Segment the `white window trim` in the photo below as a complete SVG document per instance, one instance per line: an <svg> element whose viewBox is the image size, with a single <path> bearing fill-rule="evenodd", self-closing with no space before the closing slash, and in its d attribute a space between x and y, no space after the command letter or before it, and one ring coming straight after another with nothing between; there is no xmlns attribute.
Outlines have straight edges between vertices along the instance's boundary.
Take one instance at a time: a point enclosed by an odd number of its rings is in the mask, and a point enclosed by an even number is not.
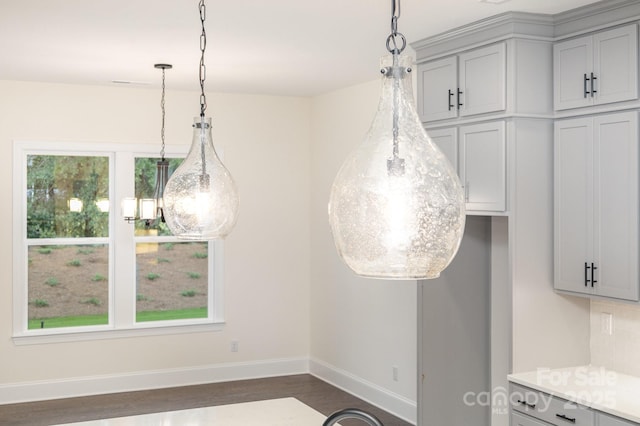
<svg viewBox="0 0 640 426"><path fill-rule="evenodd" d="M28 330L28 290L27 286L28 270L26 226L26 195L25 190L27 173L26 164L27 155L33 154L46 155L62 155L66 152L75 156L108 156L110 160L110 176L115 176L116 170L123 175L133 176L135 166L134 162L136 157L158 157L157 146L142 144L119 144L36 141L13 141L13 251L14 255L13 270L13 341L17 345L52 343L169 334L216 331L224 327L224 267L223 241L217 240L210 243L208 249L209 266L208 317L200 319L165 321L135 322L136 299L135 294L135 274L127 274L135 269L135 244L151 238L134 237L130 224L122 219L120 200L134 195L134 180L110 179L109 188L110 199L109 237L92 239L109 242L109 325ZM165 152L167 157L187 156L186 146L166 145ZM184 241L171 237L153 237L154 241ZM42 239L42 244L50 243L52 239ZM114 255L118 246L118 260ZM114 287L117 282L126 283Z"/></svg>

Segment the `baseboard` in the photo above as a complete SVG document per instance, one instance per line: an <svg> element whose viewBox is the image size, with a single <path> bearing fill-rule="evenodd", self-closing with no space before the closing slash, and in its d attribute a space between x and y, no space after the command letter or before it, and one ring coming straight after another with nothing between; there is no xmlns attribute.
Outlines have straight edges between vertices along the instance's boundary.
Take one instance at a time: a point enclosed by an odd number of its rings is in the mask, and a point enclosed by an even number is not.
<svg viewBox="0 0 640 426"><path fill-rule="evenodd" d="M416 426L417 418L417 405L415 401L406 398L374 384L343 370L315 359L309 360L309 373L320 379L392 414Z"/></svg>
<svg viewBox="0 0 640 426"><path fill-rule="evenodd" d="M297 374L304 374L309 372L309 358L289 358L243 363L228 363L199 367L137 372L121 374L75 378L59 380L6 384L0 384L0 405L5 404L66 398L164 388L250 379L283 376Z"/></svg>

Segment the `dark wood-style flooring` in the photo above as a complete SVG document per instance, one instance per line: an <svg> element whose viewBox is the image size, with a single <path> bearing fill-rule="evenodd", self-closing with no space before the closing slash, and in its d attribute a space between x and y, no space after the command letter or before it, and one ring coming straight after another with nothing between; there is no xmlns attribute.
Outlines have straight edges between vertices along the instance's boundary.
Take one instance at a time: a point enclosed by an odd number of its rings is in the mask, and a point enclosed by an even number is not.
<svg viewBox="0 0 640 426"><path fill-rule="evenodd" d="M409 426L410 423L397 418L325 382L307 374L182 387L103 395L6 405L0 405L0 426L35 426L74 422L161 412L287 397L294 397L327 416L335 411L345 408L359 408L370 412L379 418L385 426ZM339 423L344 426L362 426L364 422L357 420L344 420Z"/></svg>

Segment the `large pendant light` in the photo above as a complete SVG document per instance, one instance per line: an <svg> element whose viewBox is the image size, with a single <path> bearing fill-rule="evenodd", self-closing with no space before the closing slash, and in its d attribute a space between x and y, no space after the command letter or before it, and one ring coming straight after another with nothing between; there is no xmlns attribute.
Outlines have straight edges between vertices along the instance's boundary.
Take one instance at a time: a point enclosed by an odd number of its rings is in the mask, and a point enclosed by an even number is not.
<svg viewBox="0 0 640 426"><path fill-rule="evenodd" d="M365 139L346 159L335 178L331 191L329 205L329 219L337 251L348 266L357 274L368 277L390 279L423 279L436 278L451 261L459 248L465 225L465 206L464 193L454 168L427 135L415 110L411 87L411 58L400 55L406 46L406 38L397 31L397 21L400 14L399 0L392 0L391 33L387 39L387 49L391 55L382 59L382 92L377 112Z"/></svg>
<svg viewBox="0 0 640 426"><path fill-rule="evenodd" d="M164 206L163 211L166 222L173 235L183 239L206 240L224 238L230 233L236 222L239 202L236 187L230 173L221 162L214 149L211 132L211 118L205 118L206 102L204 87L206 72L204 60L206 45L206 33L205 29L206 9L204 0L200 0L199 6L202 29L200 44L201 55L199 71L199 80L201 89L200 102L200 116L194 119L191 148L186 158L169 179L165 188L163 198Z"/></svg>

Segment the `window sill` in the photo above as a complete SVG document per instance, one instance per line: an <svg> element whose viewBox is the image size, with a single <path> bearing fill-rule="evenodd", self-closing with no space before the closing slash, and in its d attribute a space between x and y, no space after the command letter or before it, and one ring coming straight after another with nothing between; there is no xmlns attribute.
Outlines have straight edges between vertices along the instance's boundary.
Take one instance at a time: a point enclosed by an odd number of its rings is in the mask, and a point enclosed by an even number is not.
<svg viewBox="0 0 640 426"><path fill-rule="evenodd" d="M73 329L74 331L62 329L48 332L44 334L37 330L19 335L13 335L13 343L18 346L57 343L101 340L138 337L193 333L212 332L221 331L226 323L218 322L212 323L211 322L199 324L162 324L164 325L152 324L148 325L144 323L133 328L123 329L115 329L111 328L76 331L79 329Z"/></svg>

